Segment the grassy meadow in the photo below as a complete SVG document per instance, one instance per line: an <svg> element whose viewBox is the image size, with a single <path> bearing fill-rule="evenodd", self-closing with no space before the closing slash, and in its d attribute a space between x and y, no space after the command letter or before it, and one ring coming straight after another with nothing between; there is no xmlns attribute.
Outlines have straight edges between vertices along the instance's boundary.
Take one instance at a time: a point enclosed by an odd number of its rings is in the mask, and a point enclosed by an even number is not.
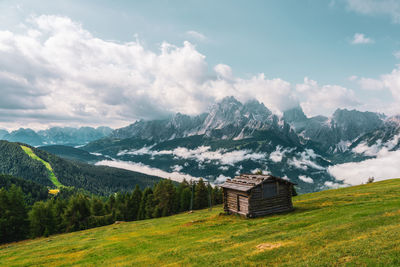
<svg viewBox="0 0 400 267"><path fill-rule="evenodd" d="M59 181L55 175L53 170L50 164L39 157L34 153L30 147L25 146L21 145L21 147L24 151L27 154L33 159L37 160L43 163L48 171L49 173L49 178L56 187L59 188L63 186ZM53 189L51 193L53 194L57 194L55 193L59 190Z"/></svg>
<svg viewBox="0 0 400 267"><path fill-rule="evenodd" d="M88 230L8 244L0 246L0 266L68 266L72 265L91 266L273 266L400 266L400 178L364 185L301 195L294 198L295 212L254 219L246 219L232 215L222 215L222 206L214 207L213 211L203 210L162 218L133 222L126 222Z"/></svg>

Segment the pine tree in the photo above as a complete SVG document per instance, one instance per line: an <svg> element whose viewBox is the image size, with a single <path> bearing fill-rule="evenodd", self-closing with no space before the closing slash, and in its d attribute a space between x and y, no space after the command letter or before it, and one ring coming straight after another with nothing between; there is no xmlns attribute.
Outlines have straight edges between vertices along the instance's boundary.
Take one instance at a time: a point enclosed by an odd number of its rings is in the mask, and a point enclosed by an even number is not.
<svg viewBox="0 0 400 267"><path fill-rule="evenodd" d="M90 203L88 198L81 194L72 197L69 201L64 215L64 219L66 227L66 231L69 232L81 230L89 228L89 218L91 215Z"/></svg>
<svg viewBox="0 0 400 267"><path fill-rule="evenodd" d="M182 211L186 211L190 210L190 204L192 196L192 192L190 187L187 187L182 191L180 201L180 210Z"/></svg>
<svg viewBox="0 0 400 267"><path fill-rule="evenodd" d="M146 219L146 207L150 193L151 195L153 194L153 190L151 188L147 187L143 192L142 198L140 204L138 216L138 220L141 220Z"/></svg>
<svg viewBox="0 0 400 267"><path fill-rule="evenodd" d="M103 201L96 197L91 200L91 206L92 214L95 216L101 216L105 215L105 210Z"/></svg>
<svg viewBox="0 0 400 267"><path fill-rule="evenodd" d="M9 238L7 231L8 223L8 214L9 204L8 197L8 193L5 188L1 188L0 191L0 243L4 243L5 242L10 241Z"/></svg>
<svg viewBox="0 0 400 267"><path fill-rule="evenodd" d="M182 195L184 190L189 187L189 183L188 183L185 178L179 185L176 191L177 192L176 197L176 203L175 212L183 211L186 209L183 209L181 204L182 200Z"/></svg>
<svg viewBox="0 0 400 267"><path fill-rule="evenodd" d="M213 199L213 203L214 205L223 203L223 196L222 189L217 186L216 185L213 189L212 197Z"/></svg>
<svg viewBox="0 0 400 267"><path fill-rule="evenodd" d="M56 233L56 225L53 206L53 203L50 201L46 202L40 201L34 204L29 214L30 228L31 236L34 237L42 236L46 236Z"/></svg>
<svg viewBox="0 0 400 267"><path fill-rule="evenodd" d="M200 178L200 179L196 186L195 191L194 204L196 209L200 209L204 208L208 206L208 191L206 186L202 178Z"/></svg>
<svg viewBox="0 0 400 267"><path fill-rule="evenodd" d="M115 207L115 202L116 200L114 194L112 194L108 199L106 205L106 209L108 213L112 213Z"/></svg>
<svg viewBox="0 0 400 267"><path fill-rule="evenodd" d="M26 203L21 188L14 185L13 184L8 192L4 189L0 189L0 242L8 242L13 241L20 240L26 237L28 233L29 225Z"/></svg>
<svg viewBox="0 0 400 267"><path fill-rule="evenodd" d="M127 200L130 194L126 193L121 193L121 192L116 195L113 211L115 213L115 217L114 219L118 221L127 220Z"/></svg>
<svg viewBox="0 0 400 267"><path fill-rule="evenodd" d="M161 180L156 186L154 192L154 197L157 204L155 208L154 217L167 216L168 216L174 213L174 207L176 207L176 189L171 180Z"/></svg>
<svg viewBox="0 0 400 267"><path fill-rule="evenodd" d="M58 233L65 232L65 223L63 218L67 205L67 200L58 198L54 200L50 200L53 202L53 210L55 226L55 232Z"/></svg>
<svg viewBox="0 0 400 267"><path fill-rule="evenodd" d="M148 219L155 217L154 215L156 203L154 196L154 194L149 194L147 197L146 203L145 206L145 218ZM160 216L155 216L158 217Z"/></svg>
<svg viewBox="0 0 400 267"><path fill-rule="evenodd" d="M136 185L135 189L132 193L127 199L127 214L126 219L129 220L137 220L137 219L139 212L140 204L142 197L142 192L139 187L140 186Z"/></svg>

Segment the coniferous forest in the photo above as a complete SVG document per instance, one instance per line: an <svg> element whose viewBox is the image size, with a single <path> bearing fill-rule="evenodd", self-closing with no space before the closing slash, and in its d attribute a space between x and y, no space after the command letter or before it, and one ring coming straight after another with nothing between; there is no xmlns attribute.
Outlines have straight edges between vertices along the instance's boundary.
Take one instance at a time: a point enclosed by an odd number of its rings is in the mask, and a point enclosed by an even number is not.
<svg viewBox="0 0 400 267"><path fill-rule="evenodd" d="M49 177L48 171L42 162L31 158L22 150L21 145L29 147L38 156L49 163L53 169L55 175L63 186L80 188L97 195L101 195L105 196L118 191L124 191L138 184L141 188L152 187L162 178L137 172L104 166L97 166L76 161L64 159L47 152L22 143L16 143L0 140L0 174L6 174L32 181L42 185L51 187L54 186Z"/></svg>
<svg viewBox="0 0 400 267"><path fill-rule="evenodd" d="M46 194L46 187L32 182L10 176L0 175L0 234L0 243L4 243L43 236L48 236L53 234L77 231L111 224L122 221L131 221L148 219L166 216L194 209L201 209L223 202L221 188L209 186L201 179L197 182L189 182L185 180L177 185L170 180L161 180L152 187L147 187L143 190L137 185L132 191L115 193L108 196L100 196L72 188L61 188L60 192L54 196Z"/></svg>

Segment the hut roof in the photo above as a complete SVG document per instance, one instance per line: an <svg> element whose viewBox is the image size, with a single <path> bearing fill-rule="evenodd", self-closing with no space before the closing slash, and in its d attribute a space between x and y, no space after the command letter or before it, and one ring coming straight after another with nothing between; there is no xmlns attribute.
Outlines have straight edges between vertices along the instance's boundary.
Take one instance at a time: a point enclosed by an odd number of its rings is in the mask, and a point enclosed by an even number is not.
<svg viewBox="0 0 400 267"><path fill-rule="evenodd" d="M239 176L234 177L234 179L227 179L225 183L221 185L222 188L226 188L241 191L246 192L268 180L275 181L279 181L283 183L290 184L295 184L285 179L284 179L270 175L245 174L242 174Z"/></svg>

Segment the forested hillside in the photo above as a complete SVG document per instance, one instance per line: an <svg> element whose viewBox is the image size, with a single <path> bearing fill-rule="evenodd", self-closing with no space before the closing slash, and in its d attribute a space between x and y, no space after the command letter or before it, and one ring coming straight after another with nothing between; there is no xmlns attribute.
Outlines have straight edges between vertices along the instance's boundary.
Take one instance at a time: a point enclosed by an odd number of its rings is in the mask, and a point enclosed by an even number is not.
<svg viewBox="0 0 400 267"><path fill-rule="evenodd" d="M181 182L178 186L170 180L162 179L153 187L148 187L142 191L137 184L133 191L127 192L119 192L105 197L101 197L61 186L59 195L48 195L45 189L43 199L32 200L31 190L22 182L10 177L3 177L10 180L5 187L0 187L0 243L16 241L31 237L46 236L57 233L77 231L111 224L117 221L131 221L148 219L167 216L192 209L201 209L207 207L211 204L222 204L222 191L217 187L212 188L210 184L206 185L201 178L198 183ZM19 185L25 187L23 191Z"/></svg>
<svg viewBox="0 0 400 267"><path fill-rule="evenodd" d="M0 173L14 176L24 178L24 179L34 181L42 185L48 186L52 186L52 182L50 180L48 176L48 172L45 166L41 162L34 160L28 155L24 152L18 143L13 143L6 141L0 141Z"/></svg>
<svg viewBox="0 0 400 267"><path fill-rule="evenodd" d="M103 195L119 191L125 191L132 190L137 184L142 188L153 185L162 178L131 171L102 166L95 166L74 161L67 160L33 147L27 146L39 157L50 164L56 176L62 185L67 186L72 186L77 188L81 188L90 192ZM0 141L0 173L12 175L36 182L42 185L52 187L53 185L49 178L49 174L44 164L37 160L30 158L22 149L19 143L13 143L5 141Z"/></svg>
<svg viewBox="0 0 400 267"><path fill-rule="evenodd" d="M107 159L109 158L99 155L97 155L93 154L81 149L63 145L51 145L47 146L43 146L38 149L46 151L50 153L66 159L79 161L87 163L95 163L101 160Z"/></svg>
<svg viewBox="0 0 400 267"><path fill-rule="evenodd" d="M13 185L20 187L25 196L25 199L28 205L33 203L37 201L45 200L47 199L49 195L47 187L46 187L35 182L15 177L8 175L1 175L0 173L0 188L4 188L5 190L9 190L12 186Z"/></svg>

